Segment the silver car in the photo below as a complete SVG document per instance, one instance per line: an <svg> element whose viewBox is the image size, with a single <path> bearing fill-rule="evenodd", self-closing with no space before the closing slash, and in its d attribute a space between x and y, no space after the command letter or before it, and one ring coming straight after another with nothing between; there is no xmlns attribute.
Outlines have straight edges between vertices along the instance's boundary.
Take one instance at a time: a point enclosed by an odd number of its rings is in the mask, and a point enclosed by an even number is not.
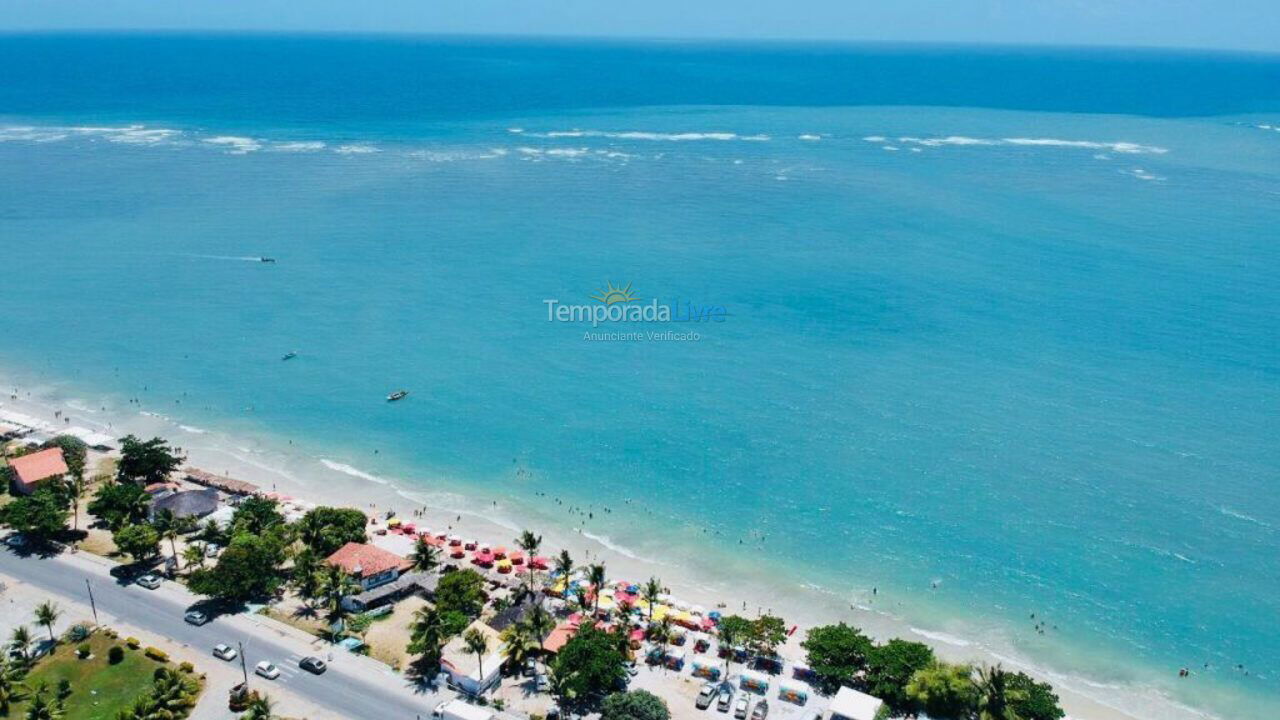
<svg viewBox="0 0 1280 720"><path fill-rule="evenodd" d="M137 579L136 584L150 590L158 589L162 582L160 576L154 573L147 573Z"/></svg>

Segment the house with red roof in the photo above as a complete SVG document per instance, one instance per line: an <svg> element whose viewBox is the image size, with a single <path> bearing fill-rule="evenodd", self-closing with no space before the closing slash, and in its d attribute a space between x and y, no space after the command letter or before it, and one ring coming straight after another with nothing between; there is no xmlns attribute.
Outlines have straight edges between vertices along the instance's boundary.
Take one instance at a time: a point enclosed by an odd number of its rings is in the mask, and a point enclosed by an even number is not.
<svg viewBox="0 0 1280 720"><path fill-rule="evenodd" d="M15 494L28 495L34 493L40 483L63 478L69 471L65 462L62 449L58 447L50 448L9 460L12 485Z"/></svg>
<svg viewBox="0 0 1280 720"><path fill-rule="evenodd" d="M369 544L354 542L349 542L326 559L327 564L342 567L365 591L396 580L401 572L409 568L411 564L406 558Z"/></svg>

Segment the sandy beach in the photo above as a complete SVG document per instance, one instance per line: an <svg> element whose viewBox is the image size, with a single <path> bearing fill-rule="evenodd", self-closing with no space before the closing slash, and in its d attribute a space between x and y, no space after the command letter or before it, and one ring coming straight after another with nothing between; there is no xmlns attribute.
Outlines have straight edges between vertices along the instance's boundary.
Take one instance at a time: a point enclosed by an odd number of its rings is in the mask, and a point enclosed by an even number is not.
<svg viewBox="0 0 1280 720"><path fill-rule="evenodd" d="M1106 683L1049 672L1010 651L991 651L994 638L977 639L960 634L967 629L925 629L892 612L893 600L877 592L852 602L814 586L784 586L750 574L707 575L693 572L668 558L647 558L609 541L607 536L567 524L511 502L431 489L436 484L426 480L381 477L336 458L292 454L261 440L230 436L184 423L181 419L136 406L124 412L92 408L84 401L62 397L66 391L44 386L16 387L11 378L0 377L5 393L0 409L0 422L39 423L49 433L59 428L82 427L116 437L128 434L165 437L188 454L188 465L254 483L263 489L315 504L355 507L380 517L390 510L421 527L497 545L510 545L521 530L530 528L543 536L542 554L551 555L568 548L577 564L603 562L611 580L641 581L657 576L675 597L692 604L751 617L763 612L782 616L789 626L798 626L780 652L790 660L803 660L802 640L807 627L837 621L853 624L879 640L898 637L927 643L946 660L988 664L1001 663L1007 668L1024 671L1053 683L1070 717L1079 720L1144 720L1157 717L1172 720L1202 720L1215 717L1179 704L1151 689ZM624 510L607 518L603 524L625 522Z"/></svg>

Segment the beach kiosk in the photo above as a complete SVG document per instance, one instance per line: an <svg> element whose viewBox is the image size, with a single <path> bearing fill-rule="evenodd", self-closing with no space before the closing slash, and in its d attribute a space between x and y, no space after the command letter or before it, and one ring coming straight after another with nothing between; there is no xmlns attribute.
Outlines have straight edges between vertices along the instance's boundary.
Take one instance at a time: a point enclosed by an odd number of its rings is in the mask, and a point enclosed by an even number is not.
<svg viewBox="0 0 1280 720"><path fill-rule="evenodd" d="M842 686L830 704L825 720L874 720L884 703L880 699L847 687Z"/></svg>
<svg viewBox="0 0 1280 720"><path fill-rule="evenodd" d="M770 678L765 674L750 670L743 670L740 676L739 684L741 689L750 692L763 695L768 693L770 685Z"/></svg>
<svg viewBox="0 0 1280 720"><path fill-rule="evenodd" d="M722 668L718 662L714 662L706 659L696 658L691 661L692 673L694 676L706 679L710 681L719 681Z"/></svg>
<svg viewBox="0 0 1280 720"><path fill-rule="evenodd" d="M803 684L794 680L783 679L779 683L779 687L778 698L783 701L793 703L797 705L803 705L807 703L808 697L808 688Z"/></svg>

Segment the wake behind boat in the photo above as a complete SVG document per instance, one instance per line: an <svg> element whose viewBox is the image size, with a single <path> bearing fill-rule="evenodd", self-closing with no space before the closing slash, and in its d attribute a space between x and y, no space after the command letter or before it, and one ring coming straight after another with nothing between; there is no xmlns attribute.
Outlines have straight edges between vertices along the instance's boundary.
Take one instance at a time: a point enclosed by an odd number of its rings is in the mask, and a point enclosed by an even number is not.
<svg viewBox="0 0 1280 720"><path fill-rule="evenodd" d="M277 261L272 257L263 256L258 259L262 263L270 263L274 264Z"/></svg>
<svg viewBox="0 0 1280 720"><path fill-rule="evenodd" d="M390 394L386 398L387 402L392 402L400 400L407 396L409 393L405 390L399 390Z"/></svg>

